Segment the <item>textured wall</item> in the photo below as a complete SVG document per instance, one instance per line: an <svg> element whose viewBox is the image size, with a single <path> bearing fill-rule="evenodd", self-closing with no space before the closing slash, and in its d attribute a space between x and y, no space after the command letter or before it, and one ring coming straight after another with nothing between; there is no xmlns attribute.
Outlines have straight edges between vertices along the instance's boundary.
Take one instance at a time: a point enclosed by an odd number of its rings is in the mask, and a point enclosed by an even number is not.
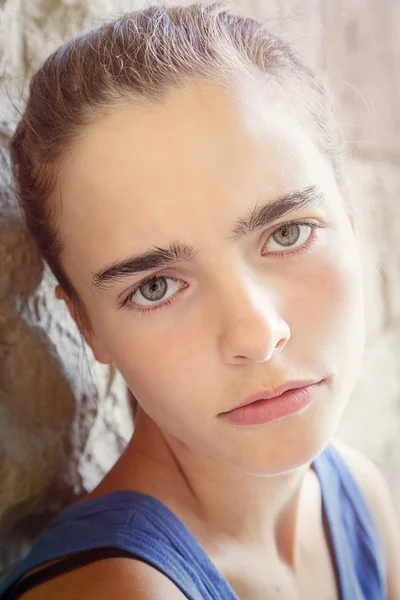
<svg viewBox="0 0 400 600"><path fill-rule="evenodd" d="M0 187L0 577L28 548L30 536L34 536L53 514L83 490L92 488L116 459L132 431L124 384L118 374L94 361L89 349L82 350L82 341L63 304L54 298L52 277L42 271L41 263L21 224L12 194L7 187L7 168L3 165ZM400 242L399 196L400 192L400 70L395 66L399 51L400 4L394 0L303 0L233 0L227 3L239 12L266 19L299 48L308 63L321 69L332 91L351 158L349 164L351 197L359 213L364 249L368 341L363 368L341 428L342 437L367 453L382 468L400 510ZM5 152L31 72L47 54L68 36L108 15L149 4L125 0L0 0L0 146Z"/></svg>

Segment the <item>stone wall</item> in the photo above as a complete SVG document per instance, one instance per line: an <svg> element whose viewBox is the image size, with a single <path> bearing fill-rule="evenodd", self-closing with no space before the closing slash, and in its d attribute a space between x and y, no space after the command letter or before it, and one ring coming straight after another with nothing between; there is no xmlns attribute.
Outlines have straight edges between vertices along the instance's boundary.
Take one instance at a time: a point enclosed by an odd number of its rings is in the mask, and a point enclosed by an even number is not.
<svg viewBox="0 0 400 600"><path fill-rule="evenodd" d="M84 491L92 488L117 458L132 430L124 383L118 374L96 363L80 337L63 304L53 297L54 280L43 270L37 254L23 228L8 181L7 165L2 163L0 187L0 577L25 553L31 540L52 515ZM304 0L233 0L227 4L239 12L271 21L271 26L295 44L309 65L319 69L331 88L349 153L350 192L357 212L364 245L368 340L362 372L340 429L342 437L369 455L382 469L400 511L400 242L399 198L400 194L400 85L399 52L400 4L394 0ZM32 70L65 38L111 14L150 4L125 0L0 0L0 146L5 153Z"/></svg>

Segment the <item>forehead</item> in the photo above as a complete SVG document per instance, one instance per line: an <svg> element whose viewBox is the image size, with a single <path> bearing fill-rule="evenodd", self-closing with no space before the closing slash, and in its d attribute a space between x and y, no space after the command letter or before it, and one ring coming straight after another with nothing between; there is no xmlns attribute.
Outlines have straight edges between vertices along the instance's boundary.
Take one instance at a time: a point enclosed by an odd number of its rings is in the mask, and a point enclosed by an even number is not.
<svg viewBox="0 0 400 600"><path fill-rule="evenodd" d="M69 253L78 253L82 263L94 268L99 264L123 257L127 253L145 250L151 245L182 238L185 233L190 237L189 244L204 239L204 226L211 237L213 228L223 227L257 201L316 183L315 173L329 175L329 167L308 136L278 105L266 101L261 92L238 86L229 91L213 81L194 82L176 91L164 103L119 106L100 118L86 129L65 168L59 184L63 201L59 223L64 241L66 260Z"/></svg>

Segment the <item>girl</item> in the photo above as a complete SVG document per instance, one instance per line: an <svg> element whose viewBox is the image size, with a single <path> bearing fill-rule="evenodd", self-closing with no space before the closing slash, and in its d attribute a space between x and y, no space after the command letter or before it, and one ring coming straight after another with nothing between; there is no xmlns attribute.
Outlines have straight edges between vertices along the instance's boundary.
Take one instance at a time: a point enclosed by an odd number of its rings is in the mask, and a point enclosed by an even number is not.
<svg viewBox="0 0 400 600"><path fill-rule="evenodd" d="M47 59L32 80L27 107L12 141L11 153L19 195L29 229L58 280L57 297L64 299L98 361L118 367L137 404L134 436L113 469L85 499L63 511L39 537L28 556L2 586L2 599L47 600L138 600L219 599L396 600L400 597L397 525L386 484L370 461L332 439L356 379L365 341L361 265L342 173L338 141L321 86L284 43L255 21L230 14L222 5L194 5L184 8L155 7L129 14L67 43Z"/></svg>

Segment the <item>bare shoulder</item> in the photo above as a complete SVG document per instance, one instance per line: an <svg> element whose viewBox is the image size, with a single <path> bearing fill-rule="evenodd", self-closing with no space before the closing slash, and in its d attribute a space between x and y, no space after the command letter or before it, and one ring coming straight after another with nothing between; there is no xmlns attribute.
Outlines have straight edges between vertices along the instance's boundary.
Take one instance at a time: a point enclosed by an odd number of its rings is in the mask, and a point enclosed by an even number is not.
<svg viewBox="0 0 400 600"><path fill-rule="evenodd" d="M398 518L386 480L373 462L360 452L349 446L340 440L336 439L332 443L340 453L363 492L378 526L385 548L388 567L388 600L395 600L400 599L400 530Z"/></svg>
<svg viewBox="0 0 400 600"><path fill-rule="evenodd" d="M99 561L59 576L44 583L22 595L21 600L71 600L108 600L112 598L120 600L163 600L167 598L173 600L183 600L187 598L174 583L154 567L142 561L128 558L112 558Z"/></svg>

